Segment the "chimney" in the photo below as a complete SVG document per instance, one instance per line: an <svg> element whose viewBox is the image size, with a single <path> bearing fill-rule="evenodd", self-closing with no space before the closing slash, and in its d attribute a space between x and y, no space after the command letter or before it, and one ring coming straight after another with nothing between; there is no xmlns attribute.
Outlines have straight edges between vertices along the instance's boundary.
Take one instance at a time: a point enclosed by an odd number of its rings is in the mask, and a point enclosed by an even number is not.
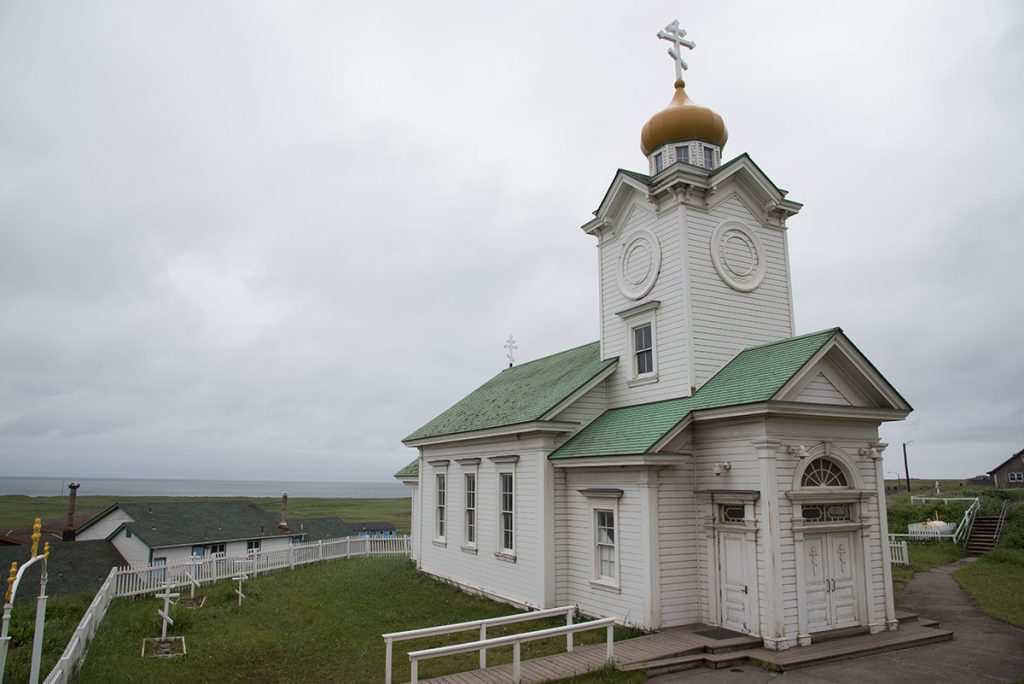
<svg viewBox="0 0 1024 684"><path fill-rule="evenodd" d="M288 496L287 492L283 492L281 500L281 519L278 525L280 529L286 531L288 530L287 517L287 512Z"/></svg>
<svg viewBox="0 0 1024 684"><path fill-rule="evenodd" d="M75 513L77 490L81 484L72 482L68 485L69 489L68 508L66 524L62 536L63 541L74 541L76 536L74 517Z"/></svg>

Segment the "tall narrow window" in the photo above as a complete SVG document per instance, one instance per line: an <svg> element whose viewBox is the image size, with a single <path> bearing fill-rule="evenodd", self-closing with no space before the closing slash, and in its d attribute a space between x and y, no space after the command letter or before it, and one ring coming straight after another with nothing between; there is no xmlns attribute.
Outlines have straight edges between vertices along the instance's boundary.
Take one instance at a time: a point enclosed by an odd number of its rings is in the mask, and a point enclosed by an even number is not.
<svg viewBox="0 0 1024 684"><path fill-rule="evenodd" d="M615 515L613 510L597 509L595 513L596 517L596 573L598 579L616 579L615 531Z"/></svg>
<svg viewBox="0 0 1024 684"><path fill-rule="evenodd" d="M649 323L637 327L633 329L633 335L635 363L635 375L639 376L654 373L653 344L652 325Z"/></svg>
<svg viewBox="0 0 1024 684"><path fill-rule="evenodd" d="M514 490L514 479L512 473L500 473L500 543L502 552L510 553L514 552Z"/></svg>
<svg viewBox="0 0 1024 684"><path fill-rule="evenodd" d="M704 155L704 166L708 169L712 169L714 164L714 152L712 148L708 147L704 147L703 151Z"/></svg>
<svg viewBox="0 0 1024 684"><path fill-rule="evenodd" d="M445 538L446 528L446 474L442 473L436 474L436 536L440 539Z"/></svg>
<svg viewBox="0 0 1024 684"><path fill-rule="evenodd" d="M466 544L472 546L476 544L476 473L465 474L465 540Z"/></svg>
<svg viewBox="0 0 1024 684"><path fill-rule="evenodd" d="M658 152L654 157L654 161L655 173L657 173L661 171L663 167L663 160L662 153Z"/></svg>
<svg viewBox="0 0 1024 684"><path fill-rule="evenodd" d="M690 164L689 153L689 146L678 146L675 148L676 152L676 163Z"/></svg>

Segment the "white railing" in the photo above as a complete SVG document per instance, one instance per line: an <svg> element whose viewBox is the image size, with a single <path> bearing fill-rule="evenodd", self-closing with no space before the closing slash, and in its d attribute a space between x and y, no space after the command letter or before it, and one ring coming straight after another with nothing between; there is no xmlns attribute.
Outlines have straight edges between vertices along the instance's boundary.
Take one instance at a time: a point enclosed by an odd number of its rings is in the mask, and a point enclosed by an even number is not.
<svg viewBox="0 0 1024 684"><path fill-rule="evenodd" d="M974 498L972 503L965 512L963 517L953 536L953 542L966 545L970 536L974 521L980 508L980 499Z"/></svg>
<svg viewBox="0 0 1024 684"><path fill-rule="evenodd" d="M907 544L905 540L897 540L895 535L890 535L889 539L891 560L891 564L900 565L909 565L909 556Z"/></svg>
<svg viewBox="0 0 1024 684"><path fill-rule="evenodd" d="M931 501L942 501L944 505L948 505L949 502L964 501L978 501L977 497L951 497L929 496L918 496L916 495L911 497L911 503L925 503Z"/></svg>
<svg viewBox="0 0 1024 684"><path fill-rule="evenodd" d="M278 550L257 551L241 556L228 556L218 555L188 559L174 563L116 568L112 573L114 582L113 597L141 596L163 590L169 581L172 589L193 585L206 584L232 578L240 570L255 575L275 570L294 567L320 561L350 558L357 556L395 556L408 555L412 549L409 536L397 537L352 537L294 544Z"/></svg>
<svg viewBox="0 0 1024 684"><path fill-rule="evenodd" d="M111 569L105 581L97 593L75 631L72 637L54 668L44 680L45 684L65 684L80 665L84 658L86 650L106 612L111 600L114 596L115 577L116 569Z"/></svg>
<svg viewBox="0 0 1024 684"><path fill-rule="evenodd" d="M567 651L572 652L571 638L574 633L603 627L606 628L606 661L612 661L614 654L614 618L609 617L587 622L498 637L462 644L457 644L410 652L411 684L418 684L418 665L420 660L452 655L490 648L511 645L513 649L513 684L521 684L521 643L566 635L568 644Z"/></svg>
<svg viewBox="0 0 1024 684"><path fill-rule="evenodd" d="M567 626L571 626L576 606L563 606L554 608L493 618L477 620L406 631L382 634L386 646L385 661L385 684L392 684L392 658L394 642L455 633L479 629L479 640L477 644L487 641L487 629L491 626L511 624L565 615ZM478 646L474 650L479 649L479 669L486 668L487 656L487 645ZM573 633L566 634L567 642L567 651L573 651Z"/></svg>

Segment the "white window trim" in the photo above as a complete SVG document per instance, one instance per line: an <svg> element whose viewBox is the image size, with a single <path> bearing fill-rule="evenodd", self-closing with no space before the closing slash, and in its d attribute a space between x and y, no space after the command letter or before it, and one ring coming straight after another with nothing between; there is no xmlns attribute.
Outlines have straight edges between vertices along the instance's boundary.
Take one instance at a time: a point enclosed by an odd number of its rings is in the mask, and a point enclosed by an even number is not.
<svg viewBox="0 0 1024 684"><path fill-rule="evenodd" d="M1024 472L1008 472L1008 482L1024 482Z"/></svg>
<svg viewBox="0 0 1024 684"><path fill-rule="evenodd" d="M450 487L448 481L448 460L430 461L434 468L434 496L433 535L432 541L436 545L443 547L447 545L447 537L450 526ZM438 498L438 483L443 481L444 501L443 505L439 505Z"/></svg>
<svg viewBox="0 0 1024 684"><path fill-rule="evenodd" d="M622 568L621 563L621 551L622 529L619 505L623 490L615 488L593 487L577 490L580 494L587 498L588 504L588 517L590 521L591 586L600 589L619 593L621 589ZM609 511L613 514L615 540L614 545L614 562L616 573L614 578L600 576L600 556L598 548L597 517L598 511Z"/></svg>
<svg viewBox="0 0 1024 684"><path fill-rule="evenodd" d="M629 387L639 386L658 382L659 376L657 324L657 311L660 306L660 301L653 300L616 313L623 320L629 353L629 377L626 382ZM651 326L651 345L652 371L640 375L637 371L637 361L634 330L647 325Z"/></svg>
<svg viewBox="0 0 1024 684"><path fill-rule="evenodd" d="M517 527L518 523L517 496L518 491L517 470L518 456L497 456L489 459L497 465L496 480L496 549L494 556L500 560L511 562L517 562ZM502 501L502 475L511 475L512 491L512 507L511 514L512 520L511 531L512 543L511 548L504 547L504 537Z"/></svg>
<svg viewBox="0 0 1024 684"><path fill-rule="evenodd" d="M459 461L463 468L463 536L462 550L476 554L478 547L480 530L479 507L480 496L479 459L475 459L474 462ZM468 490L467 482L469 477L473 477L474 483L474 506L471 510L468 506ZM469 513L472 509L474 519L473 528L474 536L473 540L469 540Z"/></svg>

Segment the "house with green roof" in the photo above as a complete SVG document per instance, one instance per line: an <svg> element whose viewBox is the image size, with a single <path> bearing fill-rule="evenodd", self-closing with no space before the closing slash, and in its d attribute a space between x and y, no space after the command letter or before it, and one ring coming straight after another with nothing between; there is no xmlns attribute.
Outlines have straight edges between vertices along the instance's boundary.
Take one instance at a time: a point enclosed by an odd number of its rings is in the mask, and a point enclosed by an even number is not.
<svg viewBox="0 0 1024 684"><path fill-rule="evenodd" d="M802 209L745 154L722 163L727 133L720 115L691 101L679 79L669 106L654 115L640 133L648 173L619 170L583 232L597 241L599 265L600 340L505 369L402 440L418 457L395 475L412 491L413 556L422 571L513 604L540 608L574 603L584 612L650 628L701 623L759 637L767 648L782 649L810 644L846 630L873 632L898 629L892 593L879 425L904 418L912 408L840 328L796 335L790 279L788 221Z"/></svg>

